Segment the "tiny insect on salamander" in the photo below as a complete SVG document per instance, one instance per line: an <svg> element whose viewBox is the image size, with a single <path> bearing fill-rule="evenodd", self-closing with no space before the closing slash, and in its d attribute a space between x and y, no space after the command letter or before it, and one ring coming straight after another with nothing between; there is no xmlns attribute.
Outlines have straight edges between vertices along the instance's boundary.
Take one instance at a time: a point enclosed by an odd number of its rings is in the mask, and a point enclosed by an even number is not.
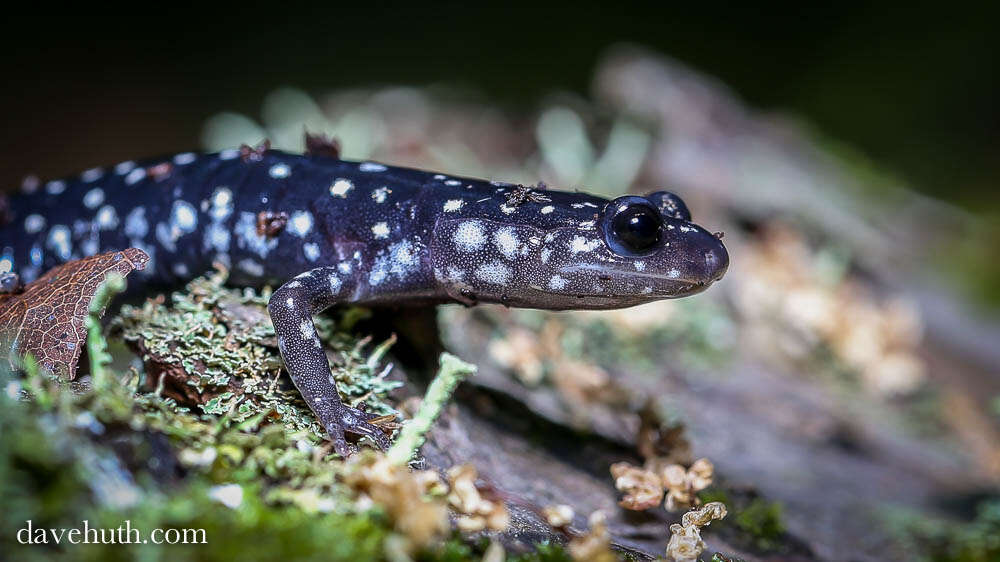
<svg viewBox="0 0 1000 562"><path fill-rule="evenodd" d="M152 258L141 275L147 282L178 284L221 263L230 268L230 283L247 286L277 285L268 306L284 362L293 382L329 434L338 454L350 454L344 431L370 437L381 449L389 446L385 433L367 421L374 416L342 404L311 316L335 304L390 305L485 302L542 309L611 309L698 293L725 274L729 256L719 237L694 224L683 200L667 191L608 200L582 193L551 191L364 162L341 161L332 150L290 154L261 147L206 154L182 153L167 159L86 170L78 178L26 185L22 194L11 197L0 220L0 273L8 285L15 272L27 283L58 263L109 250L138 247Z"/></svg>

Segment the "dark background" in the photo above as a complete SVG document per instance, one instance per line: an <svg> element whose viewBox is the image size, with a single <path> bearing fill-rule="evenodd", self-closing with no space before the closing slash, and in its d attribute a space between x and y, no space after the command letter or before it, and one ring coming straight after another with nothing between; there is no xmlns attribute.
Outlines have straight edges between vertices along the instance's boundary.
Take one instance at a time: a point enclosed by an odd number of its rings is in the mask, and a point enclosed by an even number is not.
<svg viewBox="0 0 1000 562"><path fill-rule="evenodd" d="M166 2L105 8L105 13L42 4L6 14L3 29L2 150L0 180L9 187L30 172L48 178L130 158L197 147L202 120L221 109L257 114L263 95L278 85L294 85L313 92L362 85L450 82L474 86L509 107L532 107L546 93L558 87L586 94L596 57L609 45L626 40L651 47L721 78L755 107L804 117L826 136L853 145L877 165L892 171L920 189L976 211L997 212L1000 181L1000 35L996 31L1000 10L995 6L949 3L933 5L851 2L807 7L805 14L765 9L758 4L730 5L702 1L650 6L617 2L602 7L570 4L364 3L194 5Z"/></svg>

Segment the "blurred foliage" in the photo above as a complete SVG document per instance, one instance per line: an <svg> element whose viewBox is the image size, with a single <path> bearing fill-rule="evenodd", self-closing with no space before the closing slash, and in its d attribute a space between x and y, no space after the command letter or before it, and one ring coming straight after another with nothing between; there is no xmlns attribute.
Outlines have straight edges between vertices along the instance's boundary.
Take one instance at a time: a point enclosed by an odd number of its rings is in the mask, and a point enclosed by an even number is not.
<svg viewBox="0 0 1000 562"><path fill-rule="evenodd" d="M912 560L919 562L994 562L1000 559L1000 498L992 498L981 501L977 506L975 518L970 522L963 522L936 518L905 512L895 512L888 515L887 520L893 527L910 554Z"/></svg>

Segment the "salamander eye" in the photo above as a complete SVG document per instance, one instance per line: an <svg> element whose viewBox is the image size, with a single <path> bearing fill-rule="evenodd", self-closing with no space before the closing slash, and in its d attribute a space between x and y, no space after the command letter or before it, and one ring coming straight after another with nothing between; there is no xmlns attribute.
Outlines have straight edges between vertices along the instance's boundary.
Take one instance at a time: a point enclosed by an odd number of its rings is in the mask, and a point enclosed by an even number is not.
<svg viewBox="0 0 1000 562"><path fill-rule="evenodd" d="M611 203L613 212L611 219L607 224L610 230L609 242L628 253L638 254L647 252L658 244L661 238L662 219L658 211L642 198L628 197L618 199Z"/></svg>

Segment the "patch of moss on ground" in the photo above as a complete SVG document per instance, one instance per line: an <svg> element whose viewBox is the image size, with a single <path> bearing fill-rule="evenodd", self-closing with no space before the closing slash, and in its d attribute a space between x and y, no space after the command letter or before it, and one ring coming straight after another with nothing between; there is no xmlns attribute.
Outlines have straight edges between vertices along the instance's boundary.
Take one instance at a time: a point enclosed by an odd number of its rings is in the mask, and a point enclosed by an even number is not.
<svg viewBox="0 0 1000 562"><path fill-rule="evenodd" d="M171 294L169 304L151 299L139 307L125 306L112 324L113 331L141 350L146 365L147 387L166 386L166 394L182 402L184 406L198 408L207 413L227 416L236 421L244 421L262 413L281 420L290 430L308 430L319 438L323 432L294 388L278 379L282 364L273 327L266 309L271 292L224 287L225 275L218 274L193 280L184 290ZM381 363L391 340L371 348L370 341L351 332L354 321L364 313L359 308L342 311L338 324L329 316L318 316L315 321L317 331L326 348L342 399L353 406L364 405L369 411L380 414L394 414L396 410L384 399L389 392L403 383L386 379L391 368ZM167 378L162 384L158 379L161 375Z"/></svg>
<svg viewBox="0 0 1000 562"><path fill-rule="evenodd" d="M1000 559L1000 496L980 501L973 519L967 522L935 518L904 512L895 512L887 514L885 518L889 526L900 540L910 560L921 562L994 562Z"/></svg>
<svg viewBox="0 0 1000 562"><path fill-rule="evenodd" d="M719 501L726 504L729 514L725 519L715 523L719 528L733 531L735 535L733 542L747 546L761 552L773 552L778 551L788 544L786 528L783 519L783 509L780 503L769 501L754 494L736 496L719 487L711 487L698 494L699 499L704 503Z"/></svg>

